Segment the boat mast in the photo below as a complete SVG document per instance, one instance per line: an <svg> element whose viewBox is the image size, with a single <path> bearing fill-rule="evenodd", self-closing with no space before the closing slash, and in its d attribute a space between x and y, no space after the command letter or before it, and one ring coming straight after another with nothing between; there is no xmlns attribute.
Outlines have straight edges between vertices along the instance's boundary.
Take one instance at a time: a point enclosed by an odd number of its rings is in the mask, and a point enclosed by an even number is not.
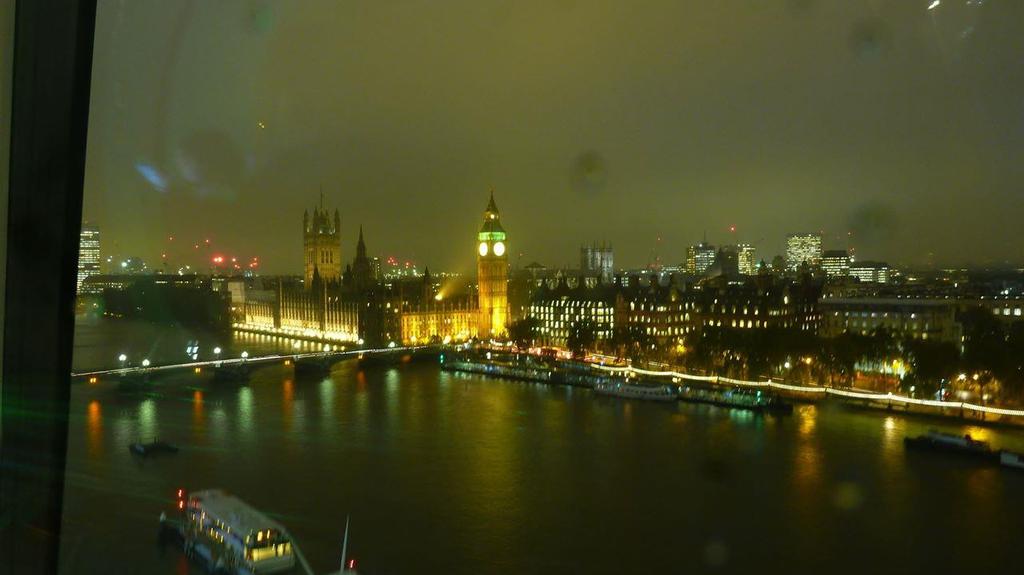
<svg viewBox="0 0 1024 575"><path fill-rule="evenodd" d="M341 560L341 566L339 570L339 574L343 573L346 569L346 564L347 544L348 540L349 520L350 516L346 515L346 523L344 533L342 553Z"/></svg>

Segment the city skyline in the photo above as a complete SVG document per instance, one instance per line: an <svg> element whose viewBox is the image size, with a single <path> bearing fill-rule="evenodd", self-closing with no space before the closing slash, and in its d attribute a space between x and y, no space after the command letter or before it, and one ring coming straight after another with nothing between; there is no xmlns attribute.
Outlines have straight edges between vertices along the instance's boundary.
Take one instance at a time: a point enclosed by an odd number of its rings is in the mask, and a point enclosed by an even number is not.
<svg viewBox="0 0 1024 575"><path fill-rule="evenodd" d="M473 224L479 192L495 186L509 218L524 223L512 252L554 266L573 265L580 241L608 240L623 267L643 266L656 253L666 262L682 259L685 248L708 231L711 244L751 242L763 257L783 253L786 232L824 229L826 250L847 237L860 255L897 264L1020 264L1019 196L1021 137L1010 118L1019 117L1019 102L1011 97L1021 38L1006 31L1024 9L1019 3L927 6L900 2L877 7L804 1L752 7L739 2L689 6L655 2L641 12L612 7L546 6L543 25L527 17L533 7L518 4L498 21L472 6L439 14L428 6L370 7L355 15L327 1L306 6L222 4L197 16L184 5L108 3L99 7L84 214L129 253L160 254L163 234L193 238L211 237L220 245L259 256L268 272L288 271L300 245L293 237L290 205L310 205L321 189L340 210L344 241L354 241L362 223L375 253L396 253L440 268L470 270L473 256L461 250L457 231ZM732 31L725 40L714 30L727 13ZM368 24L382 21L390 25L367 35ZM480 47L471 53L452 49L452 45ZM122 218L123 210L149 217ZM737 242L724 236L735 225Z"/></svg>
<svg viewBox="0 0 1024 575"><path fill-rule="evenodd" d="M303 251L301 244L291 260L278 262L271 269L264 265L265 260L250 250L218 245L215 234L208 234L191 239L174 234L161 238L166 244L154 254L142 254L124 247L103 228L105 238L101 254L113 274L120 262L141 258L148 270L157 273L177 273L187 265L190 273L205 273L213 270L226 273L250 271L259 274L282 275L303 275L301 260ZM703 239L678 246L665 246L661 240L647 254L646 259L627 262L623 266L616 247L614 271L635 270L665 266L687 268L691 250L701 245L712 253L705 266L699 266L695 273L703 273L714 260L713 254L723 247L751 250L755 254L751 271L762 262L770 265L775 257L787 258L787 237L808 233L781 232L776 240L759 243L745 240L738 233L735 226L731 226L719 235L724 241L712 241L705 230ZM369 256L392 268L413 268L419 272L433 265L435 270L462 274L471 273L473 255L465 248L443 260L457 262L451 267L445 268L416 257L417 250L409 246L398 246L398 251L387 253L375 247L368 248ZM1024 261L989 262L978 260L957 263L921 262L913 264L898 261L885 263L910 269L1017 269L1024 265ZM579 270L579 243L574 251L556 255L551 261L534 258L523 252L510 252L510 265L514 270L537 262L550 269ZM821 251L845 251L853 261L877 262L885 260L870 253L863 253L837 236L831 240L825 232L812 232L821 237ZM348 238L348 231L342 223L340 230L342 267L351 260L366 226L356 223L354 238ZM380 239L366 231L371 246L388 236L385 229ZM779 242L782 247L776 252L765 250L760 246ZM91 221L85 224L93 229L102 227ZM578 239L581 244L594 243L591 239ZM430 245L417 242L416 246L422 248ZM167 266L160 265L163 260L170 262Z"/></svg>

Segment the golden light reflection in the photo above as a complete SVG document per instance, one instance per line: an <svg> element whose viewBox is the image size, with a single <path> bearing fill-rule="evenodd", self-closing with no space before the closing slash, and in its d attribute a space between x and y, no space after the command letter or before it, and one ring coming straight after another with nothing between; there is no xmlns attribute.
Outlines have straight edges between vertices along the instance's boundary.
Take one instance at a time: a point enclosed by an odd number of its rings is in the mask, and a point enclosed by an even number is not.
<svg viewBox="0 0 1024 575"><path fill-rule="evenodd" d="M286 431L290 431L291 430L294 405L294 385L292 380L287 379L283 381L282 392L283 423Z"/></svg>
<svg viewBox="0 0 1024 575"><path fill-rule="evenodd" d="M102 446L102 416L100 404L98 400L92 400L88 405L87 428L88 426L88 441L90 453L94 455L100 453Z"/></svg>
<svg viewBox="0 0 1024 575"><path fill-rule="evenodd" d="M992 438L991 429L975 426L967 426L963 428L963 435L969 435L973 440L990 442Z"/></svg>
<svg viewBox="0 0 1024 575"><path fill-rule="evenodd" d="M814 433L816 425L817 410L815 406L805 406L799 409L800 421L799 431L800 435L806 437L810 436Z"/></svg>
<svg viewBox="0 0 1024 575"><path fill-rule="evenodd" d="M891 475L902 475L905 471L905 452L902 439L906 435L905 422L892 416L886 416L882 423L882 437L880 453L882 464Z"/></svg>
<svg viewBox="0 0 1024 575"><path fill-rule="evenodd" d="M805 490L813 484L820 480L820 472L821 464L819 451L817 446L807 442L801 442L796 451L794 465L795 468L794 479L801 491Z"/></svg>
<svg viewBox="0 0 1024 575"><path fill-rule="evenodd" d="M198 390L194 390L193 395L193 428L197 435L201 435L204 430L205 426L203 395L202 391Z"/></svg>
<svg viewBox="0 0 1024 575"><path fill-rule="evenodd" d="M809 405L799 408L798 413L800 420L798 431L799 437L794 459L794 480L800 493L810 493L810 488L821 480L821 457L820 448L814 436L816 427L817 411L816 406Z"/></svg>

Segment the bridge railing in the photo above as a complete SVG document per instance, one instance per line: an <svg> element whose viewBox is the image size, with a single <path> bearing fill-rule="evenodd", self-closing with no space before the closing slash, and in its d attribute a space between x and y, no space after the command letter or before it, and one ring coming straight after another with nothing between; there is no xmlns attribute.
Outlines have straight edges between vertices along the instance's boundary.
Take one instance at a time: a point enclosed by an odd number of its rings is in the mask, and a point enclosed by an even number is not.
<svg viewBox="0 0 1024 575"><path fill-rule="evenodd" d="M419 351L438 347L430 345L421 346L401 346L377 348L362 348L350 350L324 351L287 354L277 354L255 357L243 357L196 361L172 364L141 366L133 366L72 373L72 377L96 377L106 375L124 375L136 373L149 373L172 370L247 364L256 364L276 361L309 359L314 358L332 358L357 357L368 354L384 354Z"/></svg>

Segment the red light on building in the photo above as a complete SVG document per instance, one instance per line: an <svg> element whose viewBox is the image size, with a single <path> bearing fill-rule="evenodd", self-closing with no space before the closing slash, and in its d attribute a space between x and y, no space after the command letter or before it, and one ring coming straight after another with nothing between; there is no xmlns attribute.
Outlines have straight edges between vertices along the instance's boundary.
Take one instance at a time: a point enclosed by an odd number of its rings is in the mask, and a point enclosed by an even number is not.
<svg viewBox="0 0 1024 575"><path fill-rule="evenodd" d="M350 559L348 563L348 568L349 570L353 570L355 569L355 565L356 563L354 559Z"/></svg>
<svg viewBox="0 0 1024 575"><path fill-rule="evenodd" d="M216 264L220 264L224 262L224 260L223 256L217 255L212 258L212 262Z"/></svg>

